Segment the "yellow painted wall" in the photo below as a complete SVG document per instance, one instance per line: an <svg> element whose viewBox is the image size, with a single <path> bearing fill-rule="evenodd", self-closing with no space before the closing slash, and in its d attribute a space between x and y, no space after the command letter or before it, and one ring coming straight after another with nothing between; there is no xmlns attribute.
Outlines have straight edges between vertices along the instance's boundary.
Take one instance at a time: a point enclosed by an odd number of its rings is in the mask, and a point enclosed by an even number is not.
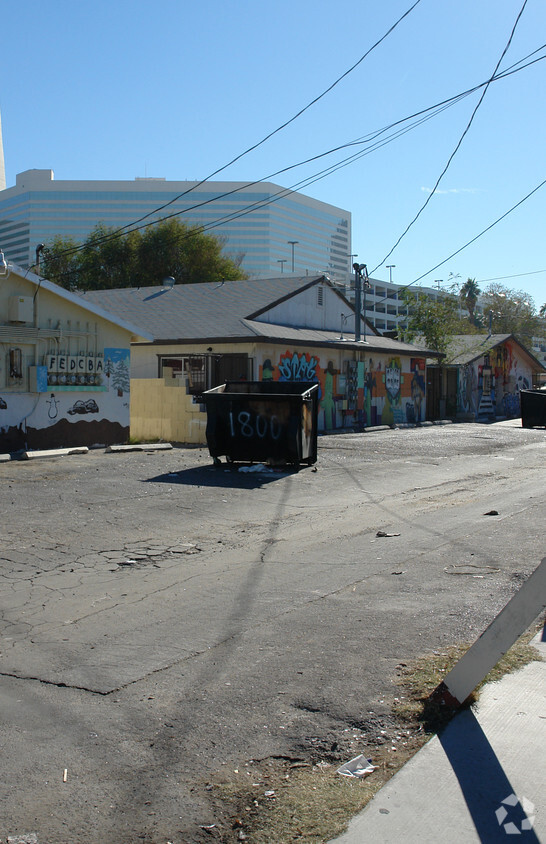
<svg viewBox="0 0 546 844"><path fill-rule="evenodd" d="M193 444L206 444L206 413L199 410L199 405L194 403L192 395L187 394L184 379L133 379L131 383L130 404L130 435L133 440L150 441L159 439L166 442L177 442Z"/></svg>

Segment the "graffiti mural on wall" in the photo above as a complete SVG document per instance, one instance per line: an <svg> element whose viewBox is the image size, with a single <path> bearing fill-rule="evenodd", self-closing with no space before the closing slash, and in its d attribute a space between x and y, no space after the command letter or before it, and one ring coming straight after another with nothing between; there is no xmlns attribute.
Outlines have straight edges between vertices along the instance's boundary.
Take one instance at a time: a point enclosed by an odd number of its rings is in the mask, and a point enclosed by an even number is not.
<svg viewBox="0 0 546 844"><path fill-rule="evenodd" d="M321 409L324 411L325 423L325 428L329 430L336 427L336 413L335 390L335 383L338 372L334 368L332 361L328 361L327 367L324 373L324 393L320 405Z"/></svg>
<svg viewBox="0 0 546 844"><path fill-rule="evenodd" d="M423 417L425 408L425 397L426 391L425 374L426 364L425 359L419 358L412 358L410 362L410 367L413 374L411 382L411 396L412 402L410 406L409 402L406 407L406 418L408 422L419 422L424 421Z"/></svg>
<svg viewBox="0 0 546 844"><path fill-rule="evenodd" d="M379 356L362 361L347 360L343 362L330 359L322 360L319 356L304 352L286 351L277 359L265 358L260 369L260 380L307 381L319 383L319 429L328 430L350 426L372 426L405 422L422 421L425 409L426 384L425 379L425 360L421 358L407 358Z"/></svg>
<svg viewBox="0 0 546 844"><path fill-rule="evenodd" d="M285 355L281 356L278 367L280 381L301 381L314 382L318 380L317 373L318 359L308 353L300 354L287 352Z"/></svg>
<svg viewBox="0 0 546 844"><path fill-rule="evenodd" d="M401 392L402 380L401 363L399 357L394 357L389 359L385 371L384 381L386 393L386 400L381 420L381 424L389 424L400 423L404 421L403 412L401 404Z"/></svg>
<svg viewBox="0 0 546 844"><path fill-rule="evenodd" d="M130 389L130 378L129 369L130 353L129 349L111 348L105 348L104 353L104 375L106 376L109 389L113 388L117 393L118 397L122 397L124 393L128 393Z"/></svg>
<svg viewBox="0 0 546 844"><path fill-rule="evenodd" d="M94 399L90 399L86 400L78 400L66 411L70 415L80 415L99 412L99 407Z"/></svg>
<svg viewBox="0 0 546 844"><path fill-rule="evenodd" d="M60 403L58 399L56 398L54 393L51 393L51 398L45 402L48 406L48 419L56 419L58 414L58 408Z"/></svg>
<svg viewBox="0 0 546 844"><path fill-rule="evenodd" d="M516 417L520 415L520 390L530 388L532 381L532 373L530 367L523 362L521 354L512 342L507 341L483 356L481 362L476 361L460 367L458 377L457 412L472 415L477 419L492 420L499 416Z"/></svg>

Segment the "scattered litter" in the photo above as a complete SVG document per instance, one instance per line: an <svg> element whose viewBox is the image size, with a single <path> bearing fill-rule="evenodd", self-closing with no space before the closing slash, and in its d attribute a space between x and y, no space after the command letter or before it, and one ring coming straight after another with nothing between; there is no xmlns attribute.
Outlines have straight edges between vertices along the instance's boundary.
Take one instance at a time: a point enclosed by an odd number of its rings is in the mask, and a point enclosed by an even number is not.
<svg viewBox="0 0 546 844"><path fill-rule="evenodd" d="M239 472L246 473L273 473L273 470L262 463L258 463L250 466L243 466L238 469Z"/></svg>
<svg viewBox="0 0 546 844"><path fill-rule="evenodd" d="M402 570L398 571L394 571L390 573L393 575L401 575L405 573L406 573L407 570Z"/></svg>
<svg viewBox="0 0 546 844"><path fill-rule="evenodd" d="M336 772L342 776L353 777L363 777L377 769L377 766L371 765L371 760L362 755L359 755L338 768Z"/></svg>
<svg viewBox="0 0 546 844"><path fill-rule="evenodd" d="M275 791L273 790L269 790L265 792L264 791L264 796L270 798L272 798L276 796Z"/></svg>
<svg viewBox="0 0 546 844"><path fill-rule="evenodd" d="M497 510L493 509L484 514L484 515L489 516L498 516L499 514L499 512Z"/></svg>
<svg viewBox="0 0 546 844"><path fill-rule="evenodd" d="M382 530L378 530L376 534L377 537L395 537L400 536L400 533L389 533Z"/></svg>
<svg viewBox="0 0 546 844"><path fill-rule="evenodd" d="M216 824L212 823L214 824L206 825L201 825L201 827L200 828L204 830L211 830L215 828L216 826Z"/></svg>
<svg viewBox="0 0 546 844"><path fill-rule="evenodd" d="M67 782L68 770L66 769L64 769L63 774L63 783L65 783Z"/></svg>

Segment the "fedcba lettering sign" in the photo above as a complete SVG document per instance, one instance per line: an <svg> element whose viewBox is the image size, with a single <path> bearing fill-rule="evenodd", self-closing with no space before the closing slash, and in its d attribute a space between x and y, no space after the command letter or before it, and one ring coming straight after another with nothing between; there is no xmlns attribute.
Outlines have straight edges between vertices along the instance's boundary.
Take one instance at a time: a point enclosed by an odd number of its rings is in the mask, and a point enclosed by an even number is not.
<svg viewBox="0 0 546 844"><path fill-rule="evenodd" d="M105 368L104 356L101 352L95 356L93 353L76 355L70 355L63 353L58 354L51 352L44 356L43 365L47 372L48 383L52 385L71 386L101 386Z"/></svg>

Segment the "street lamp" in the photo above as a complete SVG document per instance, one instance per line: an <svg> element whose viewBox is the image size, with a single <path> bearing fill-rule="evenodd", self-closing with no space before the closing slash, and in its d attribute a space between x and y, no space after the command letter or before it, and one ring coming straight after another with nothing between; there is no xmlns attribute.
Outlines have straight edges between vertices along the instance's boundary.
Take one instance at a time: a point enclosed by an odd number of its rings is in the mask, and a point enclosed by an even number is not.
<svg viewBox="0 0 546 844"><path fill-rule="evenodd" d="M276 262L281 264L281 275L284 271L284 262L285 264L287 259L278 259Z"/></svg>
<svg viewBox="0 0 546 844"><path fill-rule="evenodd" d="M392 269L396 267L396 265L386 265L386 267L389 271L389 281L392 285Z"/></svg>
<svg viewBox="0 0 546 844"><path fill-rule="evenodd" d="M294 272L294 268L295 264L294 260L295 254L295 246L300 242L293 240L295 241L287 241L287 243L291 245L291 259L292 273Z"/></svg>

